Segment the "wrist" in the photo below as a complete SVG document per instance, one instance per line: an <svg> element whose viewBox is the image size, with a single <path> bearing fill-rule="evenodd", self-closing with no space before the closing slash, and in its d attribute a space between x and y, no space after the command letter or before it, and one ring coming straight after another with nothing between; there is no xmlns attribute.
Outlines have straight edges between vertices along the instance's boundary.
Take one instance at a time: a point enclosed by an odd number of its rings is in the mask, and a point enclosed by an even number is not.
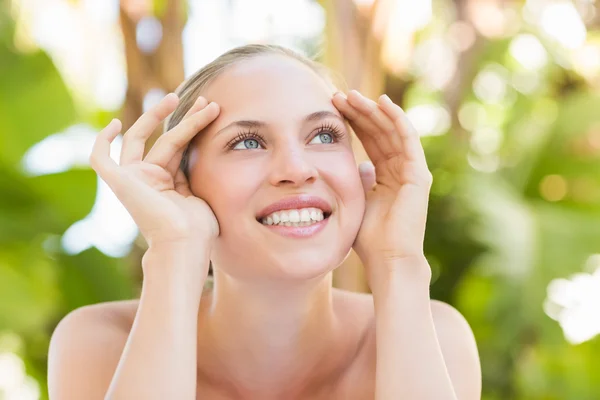
<svg viewBox="0 0 600 400"><path fill-rule="evenodd" d="M426 259L423 255L422 257L408 257L400 259L371 260L366 266L368 273L370 287L374 297L380 295L384 295L401 292L405 294L415 293L426 293L429 298L429 286L431 282L431 267Z"/></svg>
<svg viewBox="0 0 600 400"><path fill-rule="evenodd" d="M154 245L148 248L142 259L143 283L144 287L160 287L164 290L171 290L182 291L195 295L200 295L207 277L210 259L208 250L204 249L196 243L167 243L169 244Z"/></svg>

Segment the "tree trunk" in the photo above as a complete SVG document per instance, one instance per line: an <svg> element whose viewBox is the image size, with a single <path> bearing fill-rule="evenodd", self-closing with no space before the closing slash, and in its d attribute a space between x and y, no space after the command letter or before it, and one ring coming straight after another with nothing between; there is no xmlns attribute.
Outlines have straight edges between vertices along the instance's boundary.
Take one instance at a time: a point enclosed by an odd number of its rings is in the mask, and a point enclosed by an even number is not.
<svg viewBox="0 0 600 400"><path fill-rule="evenodd" d="M183 58L182 33L186 20L185 0L169 0L168 5L157 11L152 11L153 1L121 0L120 5L120 21L123 37L125 52L128 84L125 101L122 111L123 132L127 131L142 114L144 99L150 89L159 89L167 93L174 91L184 79ZM145 53L139 48L136 38L136 26L143 17L156 17L162 25L162 38L157 48L152 53ZM132 273L141 281L141 259L148 246L140 235L135 242L132 250L129 255ZM150 149L162 132L162 124L155 131L146 143L146 152Z"/></svg>
<svg viewBox="0 0 600 400"><path fill-rule="evenodd" d="M341 75L345 80L349 89L356 89L370 98L376 97L381 94L384 88L385 74L380 58L381 48L381 41L374 36L372 29L372 16L379 2L375 2L371 7L371 11L364 13L359 11L354 2L345 0L321 0L321 4L326 11L326 47L323 61L330 68ZM334 273L334 286L352 291L365 292L369 291L362 263L353 250L350 255L345 261ZM353 141L353 147L358 162L367 161L368 157L359 140L355 137Z"/></svg>

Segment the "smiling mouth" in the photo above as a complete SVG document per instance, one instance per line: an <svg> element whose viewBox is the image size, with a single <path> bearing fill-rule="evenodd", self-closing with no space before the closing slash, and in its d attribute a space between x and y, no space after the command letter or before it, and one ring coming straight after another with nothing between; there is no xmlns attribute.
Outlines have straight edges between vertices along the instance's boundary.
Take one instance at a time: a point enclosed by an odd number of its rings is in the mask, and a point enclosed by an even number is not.
<svg viewBox="0 0 600 400"><path fill-rule="evenodd" d="M326 212L318 208L310 207L306 208L283 210L272 213L261 219L256 220L264 225L271 226L304 227L314 225L328 218L331 214L331 212Z"/></svg>

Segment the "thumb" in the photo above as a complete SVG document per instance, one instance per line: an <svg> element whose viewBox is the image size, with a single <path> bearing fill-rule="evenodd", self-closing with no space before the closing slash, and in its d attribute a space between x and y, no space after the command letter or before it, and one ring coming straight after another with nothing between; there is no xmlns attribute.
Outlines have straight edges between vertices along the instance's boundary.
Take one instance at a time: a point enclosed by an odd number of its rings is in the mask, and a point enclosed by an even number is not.
<svg viewBox="0 0 600 400"><path fill-rule="evenodd" d="M359 173L365 193L366 193L373 189L376 181L376 177L375 170L373 163L369 161L366 161L359 164Z"/></svg>

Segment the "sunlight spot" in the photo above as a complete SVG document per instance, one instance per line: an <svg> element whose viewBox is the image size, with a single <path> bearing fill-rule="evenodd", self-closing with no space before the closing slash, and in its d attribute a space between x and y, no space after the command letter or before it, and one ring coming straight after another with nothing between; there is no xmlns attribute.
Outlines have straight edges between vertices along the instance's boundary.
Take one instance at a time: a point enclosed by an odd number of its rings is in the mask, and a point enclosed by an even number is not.
<svg viewBox="0 0 600 400"><path fill-rule="evenodd" d="M590 256L586 262L586 269L591 271L587 273L578 273L573 275L568 279L560 278L552 280L547 287L547 296L543 305L545 313L551 318L559 322L565 337L571 344L579 344L591 339L600 333L600 318L598 312L600 305L600 254L595 254Z"/></svg>
<svg viewBox="0 0 600 400"><path fill-rule="evenodd" d="M539 74L535 72L531 71L516 71L512 74L510 82L513 87L518 91L524 94L532 94L537 91L541 87L542 81Z"/></svg>
<svg viewBox="0 0 600 400"><path fill-rule="evenodd" d="M450 82L455 73L458 60L458 57L451 44L447 39L440 37L425 40L416 47L412 58L414 73L422 79L427 86L434 90L439 90L445 88Z"/></svg>
<svg viewBox="0 0 600 400"><path fill-rule="evenodd" d="M143 112L146 112L158 104L166 95L165 91L159 88L151 88L145 95L143 101Z"/></svg>
<svg viewBox="0 0 600 400"><path fill-rule="evenodd" d="M482 127L473 131L470 140L470 144L472 149L479 154L484 155L489 155L497 152L501 145L503 140L502 130L494 127Z"/></svg>
<svg viewBox="0 0 600 400"><path fill-rule="evenodd" d="M107 255L113 257L122 257L128 254L138 233L137 226L126 209L103 180L99 179L96 201L90 213L83 219L70 226L63 235L61 244L68 254L77 254L94 246Z"/></svg>
<svg viewBox="0 0 600 400"><path fill-rule="evenodd" d="M145 53L152 53L157 49L162 39L162 26L159 20L154 17L144 17L136 24L136 42L141 51Z"/></svg>
<svg viewBox="0 0 600 400"><path fill-rule="evenodd" d="M96 131L91 126L83 124L74 125L59 133L51 135L45 138L31 147L24 155L21 163L23 171L29 176L33 176L63 172L75 167L89 166L89 158L96 135Z"/></svg>
<svg viewBox="0 0 600 400"><path fill-rule="evenodd" d="M529 34L521 34L514 38L511 42L509 50L511 55L527 70L537 70L545 66L548 62L548 58L546 50L536 36Z"/></svg>
<svg viewBox="0 0 600 400"><path fill-rule="evenodd" d="M469 131L472 131L485 124L487 118L487 114L485 108L481 103L470 101L463 104L460 108L458 112L458 116L459 122L463 128Z"/></svg>
<svg viewBox="0 0 600 400"><path fill-rule="evenodd" d="M32 42L48 53L80 107L99 107L111 111L116 110L124 103L127 81L122 39L122 33L118 25L119 9L119 0L107 0L100 3L94 0L70 1L48 0L17 0L15 6L19 14L19 41L23 43L23 37L27 38L26 42Z"/></svg>
<svg viewBox="0 0 600 400"><path fill-rule="evenodd" d="M19 356L13 353L7 352L5 353L0 353L0 398L4 400L36 400L40 398L40 390L36 381L31 377L26 374L24 361Z"/></svg>
<svg viewBox="0 0 600 400"><path fill-rule="evenodd" d="M413 107L406 110L406 114L418 132L420 136L436 136L446 133L450 128L451 122L449 112L442 106L438 104L426 104Z"/></svg>
<svg viewBox="0 0 600 400"><path fill-rule="evenodd" d="M492 173L497 171L501 162L497 154L483 155L475 153L469 151L467 155L467 160L469 165L474 169L481 172L488 173Z"/></svg>
<svg viewBox="0 0 600 400"><path fill-rule="evenodd" d="M13 353L0 353L0 389L6 390L11 388L16 385L19 385L25 376L25 367L21 358Z"/></svg>
<svg viewBox="0 0 600 400"><path fill-rule="evenodd" d="M572 3L565 1L553 2L543 9L541 16L540 23L542 30L548 35L567 48L573 49L582 45L585 41L587 32L584 24L580 16Z"/></svg>
<svg viewBox="0 0 600 400"><path fill-rule="evenodd" d="M597 43L593 44L587 44L575 50L572 55L573 66L576 72L588 79L592 80L600 76L600 44Z"/></svg>
<svg viewBox="0 0 600 400"><path fill-rule="evenodd" d="M270 43L284 45L303 54L308 50L306 44L312 42L320 36L325 26L325 12L318 2L307 0L292 0L283 2L276 0L259 0L251 2L226 2L218 0L208 0L200 2L189 2L189 15L183 33L184 66L185 76L188 77L200 68L231 48L248 43Z"/></svg>
<svg viewBox="0 0 600 400"><path fill-rule="evenodd" d="M541 197L548 201L554 202L562 200L566 196L568 187L567 182L562 176L558 175L546 175L541 181L539 185L539 189Z"/></svg>
<svg viewBox="0 0 600 400"><path fill-rule="evenodd" d="M473 89L476 96L483 102L494 104L502 102L507 95L508 72L505 67L498 64L490 64L479 72L473 82Z"/></svg>
<svg viewBox="0 0 600 400"><path fill-rule="evenodd" d="M413 32L423 28L428 25L431 20L433 15L432 6L432 0L421 0L417 1L411 0L395 0L395 5L390 16L390 24L396 24L403 25L406 30Z"/></svg>

